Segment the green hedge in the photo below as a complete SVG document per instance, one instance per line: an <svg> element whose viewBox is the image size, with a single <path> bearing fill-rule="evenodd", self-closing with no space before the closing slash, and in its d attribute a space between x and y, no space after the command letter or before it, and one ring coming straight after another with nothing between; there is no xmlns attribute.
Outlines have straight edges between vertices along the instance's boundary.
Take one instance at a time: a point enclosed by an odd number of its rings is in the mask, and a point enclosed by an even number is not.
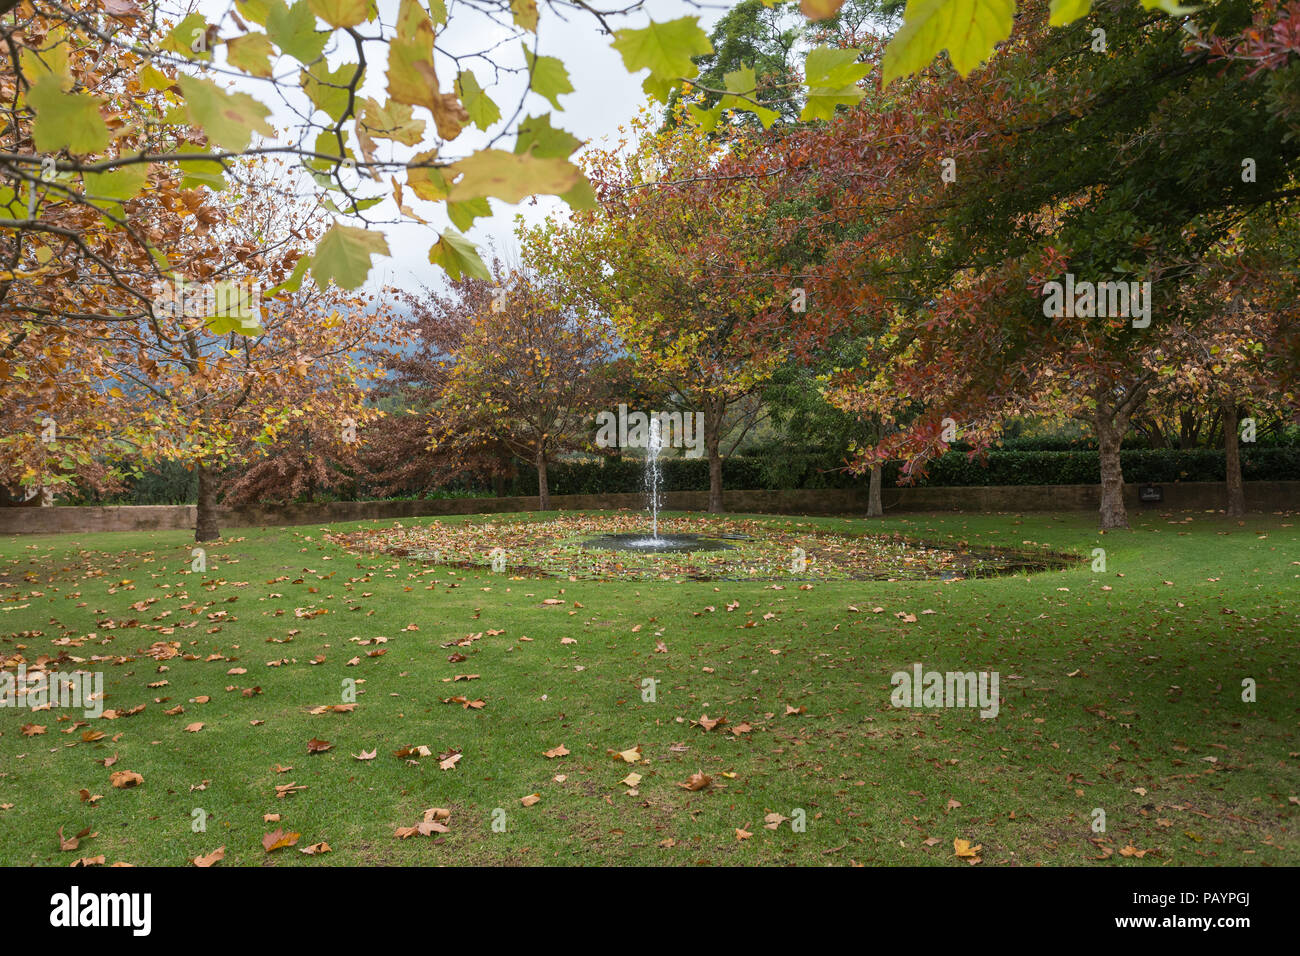
<svg viewBox="0 0 1300 956"><path fill-rule="evenodd" d="M862 480L835 469L843 466L826 454L814 452L792 452L784 455L732 456L723 461L723 487L736 490L794 488L842 488L856 486ZM548 484L552 494L595 494L644 491L644 461L638 458L620 458L594 462L557 462L548 467ZM672 458L661 461L664 491L708 490L709 468L707 459ZM537 476L534 468L520 461L517 476L507 493L514 495L537 495Z"/></svg>
<svg viewBox="0 0 1300 956"><path fill-rule="evenodd" d="M963 486L1093 484L1100 480L1099 455L1094 451L992 451L984 461L953 451L929 463L927 476L920 484L931 486ZM732 456L723 463L723 488L733 490L855 487L866 483L866 478L835 470L839 463L824 453L795 452L783 455L775 451L762 457ZM1127 483L1169 483L1179 481L1222 481L1226 470L1222 450L1198 449L1190 451L1135 449L1121 451L1121 462ZM644 467L641 459L625 458L594 462L560 462L547 470L551 494L588 494L638 492L644 489ZM1244 480L1300 480L1300 447L1245 447L1241 454ZM708 489L708 462L702 459L666 459L662 463L664 491ZM522 464L509 492L514 495L537 494L536 472ZM886 465L883 477L885 487L895 486L901 470L899 462Z"/></svg>
<svg viewBox="0 0 1300 956"><path fill-rule="evenodd" d="M968 458L965 452L951 452L930 463L923 485L942 486L1093 484L1099 481L1098 452L1085 450L1049 451L991 451L985 461ZM723 487L730 490L847 488L865 485L867 478L845 473L842 456L823 450L767 448L762 453L733 456L723 462ZM1132 449L1120 452L1125 478L1130 483L1168 483L1178 481L1221 481L1224 477L1224 454L1221 450L1199 449L1189 451ZM594 494L644 491L644 464L640 458L555 463L548 469L551 494ZM180 466L169 465L130 481L127 493L73 503L154 504L194 503L195 477ZM1300 447L1242 446L1242 468L1244 480L1300 480ZM708 460L671 458L662 462L665 491L708 490ZM517 462L517 478L506 488L507 495L536 495L536 472L528 463ZM882 475L885 488L896 485L902 465L889 462ZM455 489L436 496L471 495L470 489Z"/></svg>

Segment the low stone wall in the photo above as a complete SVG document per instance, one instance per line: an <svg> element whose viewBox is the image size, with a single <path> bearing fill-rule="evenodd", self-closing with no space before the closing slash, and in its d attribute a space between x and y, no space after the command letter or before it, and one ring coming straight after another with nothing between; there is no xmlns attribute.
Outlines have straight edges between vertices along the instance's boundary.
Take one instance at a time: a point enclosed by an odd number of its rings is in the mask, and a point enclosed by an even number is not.
<svg viewBox="0 0 1300 956"><path fill-rule="evenodd" d="M413 501L336 502L218 509L221 528L332 524L369 519L394 520L430 516L536 511L540 501L534 496L490 498L461 498ZM937 511L985 512L1094 511L1100 506L1098 485L1064 485L1058 486L924 487L883 489L882 498L886 513ZM0 508L0 535L193 529L196 519L194 505L171 506L43 507ZM846 489L724 491L724 506L729 513L837 515L865 514L867 503L866 487ZM1205 511L1223 509L1227 497L1224 482L1162 484L1164 499L1159 505L1139 502L1137 485L1126 485L1125 498L1130 510ZM1253 511L1300 510L1300 481L1246 482L1247 505ZM565 511L643 509L642 494L552 495L552 508ZM664 505L668 510L705 511L708 492L667 492Z"/></svg>
<svg viewBox="0 0 1300 956"><path fill-rule="evenodd" d="M1081 485L885 488L881 494L885 510L914 511L1023 512L1030 511L1096 511L1100 505L1100 485ZM1163 491L1163 502L1145 504L1138 499L1139 484L1125 484L1126 507L1135 512L1145 509L1176 511L1223 510L1226 505L1226 484L1222 482L1182 482L1157 485ZM1244 484L1247 508L1257 512L1300 510L1300 481L1255 481Z"/></svg>

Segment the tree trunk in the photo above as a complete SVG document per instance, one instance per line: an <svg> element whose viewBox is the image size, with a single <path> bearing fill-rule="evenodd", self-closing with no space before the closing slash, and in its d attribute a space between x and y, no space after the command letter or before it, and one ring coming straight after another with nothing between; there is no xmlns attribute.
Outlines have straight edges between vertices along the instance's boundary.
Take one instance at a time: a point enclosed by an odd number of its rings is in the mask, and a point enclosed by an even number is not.
<svg viewBox="0 0 1300 956"><path fill-rule="evenodd" d="M1129 527L1123 495L1124 485L1120 455L1121 433L1114 420L1114 409L1106 402L1103 391L1099 388L1097 395L1095 424L1099 448L1101 489L1100 516L1100 528L1105 529L1125 529Z"/></svg>
<svg viewBox="0 0 1300 956"><path fill-rule="evenodd" d="M705 443L709 464L709 488L708 511L714 514L724 513L722 490L722 461L720 450L722 415L710 409L705 411Z"/></svg>
<svg viewBox="0 0 1300 956"><path fill-rule="evenodd" d="M215 481L208 467L204 465L198 465L197 517L195 535L195 540L199 542L219 539L220 535L217 519Z"/></svg>
<svg viewBox="0 0 1300 956"><path fill-rule="evenodd" d="M867 517L883 517L883 511L881 491L882 477L882 466L879 462L872 465L870 472L869 489L869 496Z"/></svg>
<svg viewBox="0 0 1300 956"><path fill-rule="evenodd" d="M1179 446L1181 450L1192 450L1196 445L1197 433L1199 429L1199 423L1195 411L1185 408L1180 411L1180 425Z"/></svg>
<svg viewBox="0 0 1300 956"><path fill-rule="evenodd" d="M538 477L539 503L539 511L550 511L550 498L548 480L548 465L546 453L544 448L537 451L536 462Z"/></svg>
<svg viewBox="0 0 1300 956"><path fill-rule="evenodd" d="M1227 495L1227 515L1235 517L1243 516L1246 510L1240 456L1238 426L1238 410L1233 397L1222 403Z"/></svg>
<svg viewBox="0 0 1300 956"><path fill-rule="evenodd" d="M514 460L511 454L503 452L498 454L497 461L498 467L493 470L491 477L494 494L498 497L505 497L509 489L510 480L514 474Z"/></svg>

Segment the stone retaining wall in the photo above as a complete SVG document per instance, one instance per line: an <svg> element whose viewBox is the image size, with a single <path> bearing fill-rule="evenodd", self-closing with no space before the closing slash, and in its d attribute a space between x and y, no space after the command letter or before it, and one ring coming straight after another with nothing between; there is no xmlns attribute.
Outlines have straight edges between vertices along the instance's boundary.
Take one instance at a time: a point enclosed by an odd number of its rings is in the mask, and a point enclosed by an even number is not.
<svg viewBox="0 0 1300 956"><path fill-rule="evenodd" d="M218 509L220 528L331 524L369 519L392 520L427 516L519 512L537 510L537 496L401 501L337 502ZM884 489L882 497L886 513L934 511L988 512L1095 511L1099 505L1098 485L1063 485L1057 486L925 487ZM169 530L194 528L196 508L191 505L171 506L25 507L0 508L0 535ZM724 505L730 513L849 515L866 513L867 493L866 488L724 491ZM1222 509L1227 495L1223 482L1163 484L1164 501L1155 505L1138 502L1138 485L1126 485L1125 496L1130 510L1205 511ZM1247 505L1252 511L1300 510L1300 481L1246 482ZM642 494L552 495L552 507L557 510L640 510L645 506ZM664 507L670 510L705 511L708 492L667 492Z"/></svg>

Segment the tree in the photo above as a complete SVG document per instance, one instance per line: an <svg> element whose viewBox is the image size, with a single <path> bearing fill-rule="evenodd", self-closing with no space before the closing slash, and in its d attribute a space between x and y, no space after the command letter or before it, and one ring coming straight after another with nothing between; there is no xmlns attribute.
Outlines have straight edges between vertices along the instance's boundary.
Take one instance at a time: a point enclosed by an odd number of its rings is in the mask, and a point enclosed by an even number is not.
<svg viewBox="0 0 1300 956"><path fill-rule="evenodd" d="M604 32L630 72L648 71L644 88L662 102L674 86L698 73L691 58L712 49L695 16L626 26L639 8L564 5L545 17L534 0L495 0L449 6L442 0L400 0L395 19L374 0L237 0L211 19L178 0L96 0L70 5L54 0L0 0L0 52L7 91L0 173L27 193L5 227L16 237L48 235L61 226L47 202L52 193L150 256L157 240L111 212L102 216L96 195L131 200L146 187L149 167L181 171L220 192L229 163L242 156L274 154L292 159L338 217L301 259L290 289L309 273L316 284L355 289L366 280L373 256L389 252L379 224L401 219L425 222L432 210L452 220L429 249L430 261L454 275L486 273L480 258L461 232L490 210L489 197L512 203L532 194L558 194L578 208L592 203L591 190L567 155L556 152L550 113L528 116L513 77L558 113L572 87L565 64L540 48L553 20L576 12ZM453 143L467 127L502 128L491 146L458 156ZM148 131L161 120L190 127L196 135L153 140ZM383 98L364 95L365 76L382 68L386 81ZM271 126L269 100L296 121L284 131ZM50 185L48 176L92 179L79 189ZM491 98L494 91L518 103L509 115ZM514 135L514 151L497 148L496 140ZM492 41L481 47L482 28L491 28Z"/></svg>
<svg viewBox="0 0 1300 956"><path fill-rule="evenodd" d="M1170 330L1204 321L1185 295L1202 262L1245 216L1286 206L1297 153L1283 126L1257 108L1262 91L1245 81L1243 68L1225 70L1204 54L1185 53L1181 31L1169 21L1114 7L1105 55L1095 55L1083 30L1048 31L1044 9L1030 5L1015 40L982 72L955 86L941 72L892 87L880 100L849 111L825 127L787 138L789 169L830 206L823 296L848 295L857 310L891 314L884 374L858 373L858 407L878 408L902 394L926 409L913 425L886 439L873 455L903 454L916 463L947 448L945 418L977 446L992 439L1004 418L1046 407L1088 413L1101 449L1102 527L1126 525L1118 451L1125 430L1156 380L1155 361ZM1241 155L1256 156L1270 183L1265 189L1239 175ZM1245 22L1249 5L1226 3L1217 7L1223 24ZM1058 284L1077 279L1091 291L1077 301ZM844 220L862 224L850 241L841 241ZM1228 128L1213 117L1238 116Z"/></svg>
<svg viewBox="0 0 1300 956"><path fill-rule="evenodd" d="M0 0L0 87L4 92L0 139L0 197L0 385L10 388L0 439L0 476L29 485L113 481L101 462L138 437L123 433L105 363L117 368L159 346L150 290L177 275L199 282L234 276L252 280L267 299L297 295L308 276L318 289L356 290L366 280L374 257L388 252L381 225L445 214L452 222L429 248L430 260L453 277L488 274L462 230L491 211L490 197L513 203L530 194L553 192L578 208L592 203L591 189L569 157L581 142L553 126L551 112L528 115L526 105L546 100L557 114L571 86L565 65L540 47L549 20L532 0L492 0L449 10L443 0L405 0L381 13L375 0L238 0L211 19L179 2L139 0ZM243 245L231 249L200 241L234 204L240 160L274 155L290 161L284 179L330 215L310 239L298 236L289 272ZM628 26L637 8L607 9L583 3L579 12L604 30L629 71L648 73L644 87L659 100L698 72L690 59L711 49L695 17ZM207 329L185 328L183 338L210 334L238 352L236 337L255 330L210 314ZM500 130L489 147L458 155L453 144L468 126ZM363 96L363 79L383 68L383 94ZM58 442L41 440L35 427L48 417L59 424ZM492 45L477 46L475 24L494 29ZM491 97L504 92L518 105L507 115ZM269 101L291 124L274 129ZM199 370L209 366L198 350L189 359ZM166 357L175 362L188 346L182 343Z"/></svg>
<svg viewBox="0 0 1300 956"><path fill-rule="evenodd" d="M745 175L744 158L750 146L739 128L726 137L707 137L697 125L680 124L655 131L650 116L643 114L633 126L634 141L628 154L591 149L583 155L600 200L596 208L575 214L567 224L552 219L520 236L533 261L576 301L608 320L640 377L668 388L670 409L701 415L710 476L709 511L722 512L722 441L737 412L753 404L775 369L792 353L796 343L786 334L792 309L802 308L801 297L778 291L788 272L766 226L769 205L762 188Z"/></svg>
<svg viewBox="0 0 1300 956"><path fill-rule="evenodd" d="M359 454L360 475L381 494L428 492L458 483L477 486L491 481L500 495L512 466L512 453L498 437L481 435L472 443L462 431L462 414L444 401L456 359L476 316L491 312L493 287L488 283L466 275L437 288L426 287L397 293L394 309L403 314L392 346L370 350L367 358L385 370L384 380L375 387L376 403L387 412L380 425L366 430Z"/></svg>
<svg viewBox="0 0 1300 956"><path fill-rule="evenodd" d="M477 299L488 299L488 308L470 313L440 400L454 417L450 433L436 440L435 447L474 448L486 440L499 442L537 467L540 511L550 510L548 467L559 453L583 445L588 433L587 426L601 399L599 371L613 355L608 338L598 324L572 304L565 304L546 281L526 266L508 271L498 262L498 282Z"/></svg>

